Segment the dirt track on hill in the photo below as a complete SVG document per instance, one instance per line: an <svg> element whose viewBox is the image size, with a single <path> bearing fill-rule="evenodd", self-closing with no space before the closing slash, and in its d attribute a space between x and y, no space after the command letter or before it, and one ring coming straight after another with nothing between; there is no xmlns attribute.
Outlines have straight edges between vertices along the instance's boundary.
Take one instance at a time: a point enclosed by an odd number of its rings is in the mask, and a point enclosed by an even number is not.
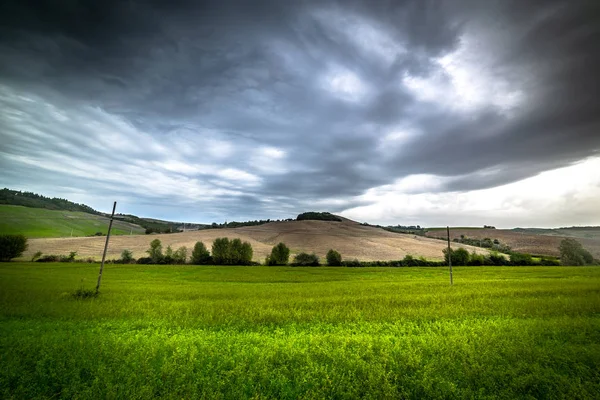
<svg viewBox="0 0 600 400"><path fill-rule="evenodd" d="M151 241L160 238L164 249L170 244L174 250L181 246L187 246L189 255L196 241L202 241L210 249L214 240L219 237L238 238L251 243L254 251L254 260L262 262L275 244L282 242L291 248L292 255L301 252L314 252L324 260L325 254L332 248L340 252L344 259L357 259L362 261L385 260L399 260L408 255L441 261L446 243L440 240L412 235L400 234L385 231L381 229L361 225L353 221L346 220L342 222L320 221L300 221L274 222L258 226L226 229L203 230L169 234L120 236L111 236L108 253L108 259L117 259L125 248L131 250L135 258L144 257ZM23 259L30 259L35 252L40 251L45 254L67 255L72 251L77 251L77 258L101 258L105 237L30 239L28 251L24 254ZM453 247L461 247L484 254L486 250L464 245L453 244Z"/></svg>

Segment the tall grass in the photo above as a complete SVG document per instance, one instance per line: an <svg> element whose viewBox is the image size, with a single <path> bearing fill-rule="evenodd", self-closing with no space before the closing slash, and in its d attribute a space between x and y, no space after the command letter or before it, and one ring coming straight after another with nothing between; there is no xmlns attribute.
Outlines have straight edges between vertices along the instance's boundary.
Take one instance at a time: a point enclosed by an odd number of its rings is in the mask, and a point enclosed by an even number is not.
<svg viewBox="0 0 600 400"><path fill-rule="evenodd" d="M97 265L12 263L0 266L0 398L70 397L94 398L354 398L599 398L600 380L600 268L527 267L455 268L455 285L450 288L445 268L370 268L366 269L263 267L107 266L99 298L76 300L70 294L84 282L93 288L97 274Z"/></svg>

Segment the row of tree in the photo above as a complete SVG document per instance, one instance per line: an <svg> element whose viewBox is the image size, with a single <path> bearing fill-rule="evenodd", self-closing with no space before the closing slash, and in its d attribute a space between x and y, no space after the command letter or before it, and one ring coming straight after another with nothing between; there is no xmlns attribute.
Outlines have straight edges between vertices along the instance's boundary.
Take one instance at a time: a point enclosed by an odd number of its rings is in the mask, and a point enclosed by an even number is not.
<svg viewBox="0 0 600 400"><path fill-rule="evenodd" d="M238 238L231 240L227 238L216 238L212 245L212 255L208 250L203 242L196 242L189 260L191 264L202 265L248 265L252 264L253 252L252 245L248 242L243 242ZM149 257L144 257L137 260L138 264L185 264L188 260L188 249L184 246L178 248L177 250L173 250L169 244L163 254L163 245L159 239L155 239L150 243L150 247L146 252ZM130 263L137 262L133 258L130 250L124 250L121 256L121 261L125 263Z"/></svg>

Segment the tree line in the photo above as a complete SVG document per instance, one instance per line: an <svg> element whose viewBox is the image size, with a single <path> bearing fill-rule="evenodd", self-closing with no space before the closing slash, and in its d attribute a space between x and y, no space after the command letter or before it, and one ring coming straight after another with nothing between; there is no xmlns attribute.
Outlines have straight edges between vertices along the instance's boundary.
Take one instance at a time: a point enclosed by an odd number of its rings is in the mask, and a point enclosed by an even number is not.
<svg viewBox="0 0 600 400"><path fill-rule="evenodd" d="M0 189L0 204L23 206L33 208L40 208L52 210L71 211L78 211L98 215L102 214L101 213L84 204L75 203L65 199L53 197L54 198L47 197L31 192L12 190L6 188Z"/></svg>
<svg viewBox="0 0 600 400"><path fill-rule="evenodd" d="M374 261L344 260L338 251L331 249L327 252L325 265L332 266L364 267L375 266L405 267L416 266L446 266L450 258L454 266L548 266L563 265L568 266L591 265L600 265L600 260L597 259L576 240L570 238L560 241L560 259L548 256L534 257L528 254L513 252L508 253L508 258L493 249L487 254L469 253L465 248L443 249L444 261L432 261L421 257L417 258L407 254L402 260L390 261ZM261 265L253 260L253 249L250 243L237 238L233 239L225 237L213 240L211 251L200 240L196 243L190 255L185 245L174 250L169 244L163 251L162 242L158 239L152 240L146 256L136 260L129 249L123 250L120 259L108 261L113 263L164 264L231 265ZM274 246L263 264L269 266L285 265L300 266L321 266L321 261L316 254L303 252L296 254L290 263L290 248L281 242ZM27 238L23 235L0 234L0 261L8 261L22 256L28 247ZM90 258L84 260L76 259L77 252L72 251L69 256L59 255L42 255L41 251L34 254L31 261L46 262L95 262Z"/></svg>

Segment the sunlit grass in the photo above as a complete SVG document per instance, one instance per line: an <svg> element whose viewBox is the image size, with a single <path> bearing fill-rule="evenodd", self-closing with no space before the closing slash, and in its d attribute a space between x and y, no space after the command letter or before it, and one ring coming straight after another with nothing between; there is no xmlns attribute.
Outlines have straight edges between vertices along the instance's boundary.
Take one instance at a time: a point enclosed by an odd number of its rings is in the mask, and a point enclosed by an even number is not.
<svg viewBox="0 0 600 400"><path fill-rule="evenodd" d="M600 268L526 267L455 268L455 285L450 287L446 268L354 268L107 266L99 298L76 300L71 294L82 286L95 287L98 265L13 263L0 265L0 397L147 398L157 396L176 398L332 398L486 398L598 398L600 383Z"/></svg>

